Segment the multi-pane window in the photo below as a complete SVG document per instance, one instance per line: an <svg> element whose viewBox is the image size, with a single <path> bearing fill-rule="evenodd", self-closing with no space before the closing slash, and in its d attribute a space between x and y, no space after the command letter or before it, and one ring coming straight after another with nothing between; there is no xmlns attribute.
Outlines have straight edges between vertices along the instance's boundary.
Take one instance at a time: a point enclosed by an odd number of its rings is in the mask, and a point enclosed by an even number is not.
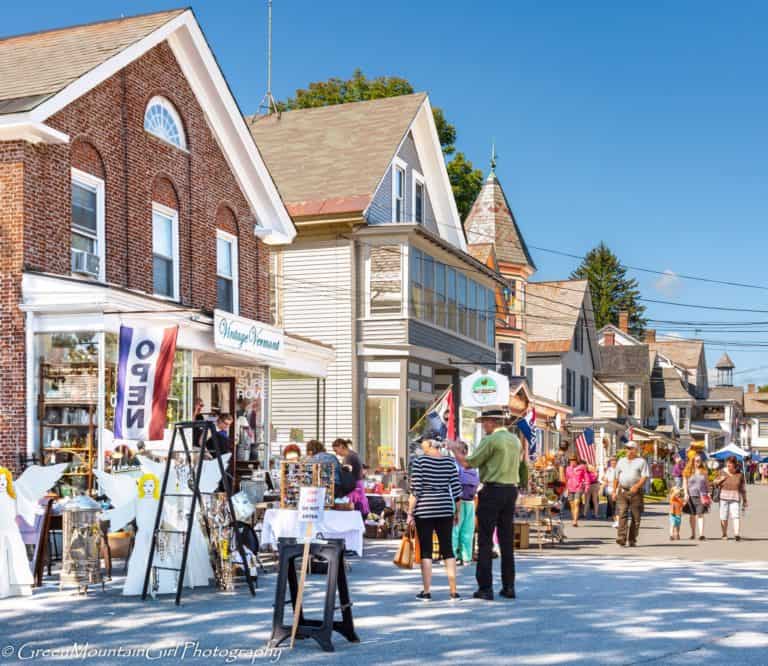
<svg viewBox="0 0 768 666"><path fill-rule="evenodd" d="M103 249L104 205L103 198L104 188L102 180L86 173L73 170L71 186L71 267L73 272L103 279Z"/></svg>
<svg viewBox="0 0 768 666"><path fill-rule="evenodd" d="M424 210L425 190L424 183L418 180L414 180L414 221L420 224L424 223Z"/></svg>
<svg viewBox="0 0 768 666"><path fill-rule="evenodd" d="M237 238L219 230L217 234L217 308L228 312L237 313L238 309L238 303L237 292L238 288L237 271L238 267L237 254Z"/></svg>
<svg viewBox="0 0 768 666"><path fill-rule="evenodd" d="M180 117L171 103L163 97L153 97L147 105L144 118L144 129L148 132L169 143L180 148L186 148L186 143Z"/></svg>
<svg viewBox="0 0 768 666"><path fill-rule="evenodd" d="M395 165L393 176L393 217L395 222L401 222L405 221L405 187L406 173L403 167Z"/></svg>
<svg viewBox="0 0 768 666"><path fill-rule="evenodd" d="M576 384L575 380L576 376L576 372L570 369L566 369L566 382L565 401L566 405L573 407L575 406L575 394Z"/></svg>
<svg viewBox="0 0 768 666"><path fill-rule="evenodd" d="M658 425L666 425L667 421L667 407L658 407Z"/></svg>
<svg viewBox="0 0 768 666"><path fill-rule="evenodd" d="M582 320L583 319L579 318L576 324L574 336L574 350L579 353L583 353L583 327Z"/></svg>
<svg viewBox="0 0 768 666"><path fill-rule="evenodd" d="M386 246L375 246L370 249L370 314L397 316L401 314L402 309L401 251L399 245L388 245Z"/></svg>
<svg viewBox="0 0 768 666"><path fill-rule="evenodd" d="M496 309L496 293L494 289L488 289L486 292L486 305L488 310L486 324L486 344L490 345L494 345L495 335Z"/></svg>
<svg viewBox="0 0 768 666"><path fill-rule="evenodd" d="M632 385L628 386L628 397L627 401L628 407L628 414L631 416L637 416L637 387Z"/></svg>
<svg viewBox="0 0 768 666"><path fill-rule="evenodd" d="M467 309L468 329L467 333L468 337L477 338L478 309L477 284L468 279L467 284L468 290L467 294L468 304Z"/></svg>
<svg viewBox="0 0 768 666"><path fill-rule="evenodd" d="M477 289L478 326L477 335L477 339L486 342L487 330L488 305L486 301L487 295L487 290L478 284Z"/></svg>
<svg viewBox="0 0 768 666"><path fill-rule="evenodd" d="M447 328L453 331L457 330L458 322L457 296L456 277L456 269L448 267L446 275L447 285L446 289L447 295Z"/></svg>
<svg viewBox="0 0 768 666"><path fill-rule="evenodd" d="M427 322L435 322L435 301L434 297L435 273L435 262L433 258L427 255L423 255L422 265L424 297L424 317Z"/></svg>
<svg viewBox="0 0 768 666"><path fill-rule="evenodd" d="M438 326L446 328L446 266L438 261L435 265L435 322Z"/></svg>
<svg viewBox="0 0 768 666"><path fill-rule="evenodd" d="M461 271L458 274L457 288L458 294L458 315L459 321L458 332L466 336L469 328L467 308L467 278Z"/></svg>
<svg viewBox="0 0 768 666"><path fill-rule="evenodd" d="M590 378L586 376L580 376L580 387L579 408L582 413L588 413L590 406Z"/></svg>
<svg viewBox="0 0 768 666"><path fill-rule="evenodd" d="M156 204L153 207L153 274L154 294L178 301L178 220L176 212Z"/></svg>
<svg viewBox="0 0 768 666"><path fill-rule="evenodd" d="M688 431L688 407L679 407L678 423L678 427L680 431Z"/></svg>
<svg viewBox="0 0 768 666"><path fill-rule="evenodd" d="M423 318L423 292L421 266L422 266L422 252L415 248L411 247L409 260L410 272L410 302L411 316L417 318Z"/></svg>

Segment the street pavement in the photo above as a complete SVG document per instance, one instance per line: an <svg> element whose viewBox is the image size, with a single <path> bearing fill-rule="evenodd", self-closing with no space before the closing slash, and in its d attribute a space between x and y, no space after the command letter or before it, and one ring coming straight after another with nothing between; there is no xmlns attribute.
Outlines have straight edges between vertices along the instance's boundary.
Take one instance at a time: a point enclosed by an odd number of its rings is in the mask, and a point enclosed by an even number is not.
<svg viewBox="0 0 768 666"><path fill-rule="evenodd" d="M768 551L764 542L697 542L695 546L671 548L655 522L663 520L654 510L646 523L639 548L630 550L608 545L610 528L587 524L561 548L518 553L518 599L483 602L470 599L474 586L474 566L460 568L459 587L465 598L459 602L449 602L444 568L437 566L431 604L414 599L421 583L418 570L400 571L391 564L395 541L367 541L365 557L351 559L350 581L356 628L362 642L350 645L339 635L334 636L335 654L324 654L313 641L299 641L294 651L262 652L270 633L275 574L263 575L255 599L240 587L234 595L199 589L185 594L179 609L170 597L145 602L120 596L121 577L84 597L59 591L52 581L28 599L0 599L0 662L53 660L90 664L150 663L231 663L372 664L405 665L420 661L447 664L664 664L717 663L768 664ZM757 540L765 529L768 488L754 489L748 534ZM322 576L309 577L307 615L317 618L322 600ZM742 547L751 549L749 558L742 557Z"/></svg>

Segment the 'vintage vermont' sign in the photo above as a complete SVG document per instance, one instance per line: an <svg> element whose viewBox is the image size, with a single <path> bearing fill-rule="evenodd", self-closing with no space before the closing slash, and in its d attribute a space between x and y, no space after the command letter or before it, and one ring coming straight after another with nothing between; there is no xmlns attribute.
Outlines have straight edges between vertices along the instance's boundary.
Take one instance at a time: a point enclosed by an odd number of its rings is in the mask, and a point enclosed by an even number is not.
<svg viewBox="0 0 768 666"><path fill-rule="evenodd" d="M282 358L284 350L284 336L282 330L267 325L257 321L241 317L215 309L214 314L214 342L217 349L275 359Z"/></svg>

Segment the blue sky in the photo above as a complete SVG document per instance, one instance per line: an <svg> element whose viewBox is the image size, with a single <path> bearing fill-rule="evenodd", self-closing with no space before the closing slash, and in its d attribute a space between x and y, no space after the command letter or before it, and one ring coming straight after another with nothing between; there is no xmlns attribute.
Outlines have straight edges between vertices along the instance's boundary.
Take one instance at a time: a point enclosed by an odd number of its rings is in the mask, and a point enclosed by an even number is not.
<svg viewBox="0 0 768 666"><path fill-rule="evenodd" d="M488 0L484 3L390 0L386 2L274 0L274 90L279 99L311 81L350 74L357 66L370 75L404 75L420 90L426 90L458 129L458 148L485 171L493 137L500 157L497 171L529 244L580 254L604 239L626 264L767 286L765 254L768 205L768 87L766 83L768 3L662 2L626 3L604 2L515 2ZM254 112L265 88L266 0L195 3L195 12L244 111ZM173 2L91 0L71 3L49 2L14 3L4 8L1 33L10 34L179 6ZM768 315L697 310L650 304L649 317L674 322L767 322L752 332L703 332L711 364L723 351L725 340L739 371L768 365L768 350L744 350L744 342L768 342ZM720 286L671 278L658 286L656 277L638 274L644 297L683 302L768 310L768 291ZM576 261L534 250L539 280L566 277ZM768 381L767 367L736 375L739 382ZM686 327L675 323L657 325L659 331L683 332ZM750 327L733 324L725 330L744 330Z"/></svg>

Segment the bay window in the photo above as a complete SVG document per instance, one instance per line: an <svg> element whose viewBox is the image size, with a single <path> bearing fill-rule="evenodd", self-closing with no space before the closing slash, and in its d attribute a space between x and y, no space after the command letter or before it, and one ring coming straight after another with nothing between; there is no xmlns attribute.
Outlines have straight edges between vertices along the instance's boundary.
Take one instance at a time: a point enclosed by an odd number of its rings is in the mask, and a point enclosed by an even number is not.
<svg viewBox="0 0 768 666"><path fill-rule="evenodd" d="M446 274L446 266L439 262L435 264L435 322L438 326L446 328L446 286L445 282Z"/></svg>
<svg viewBox="0 0 768 666"><path fill-rule="evenodd" d="M467 277L461 272L459 272L457 281L458 299L458 332L463 335L468 335L469 325L468 326L467 305Z"/></svg>
<svg viewBox="0 0 768 666"><path fill-rule="evenodd" d="M447 283L446 287L447 297L447 328L452 331L456 331L458 326L457 296L456 275L456 269L448 267L446 275Z"/></svg>
<svg viewBox="0 0 768 666"><path fill-rule="evenodd" d="M423 281L424 307L424 316L425 320L431 323L435 323L435 301L434 297L435 271L435 262L433 258L428 255L423 255L422 263Z"/></svg>
<svg viewBox="0 0 768 666"><path fill-rule="evenodd" d="M371 315L384 315L397 316L401 315L402 309L401 251L399 245L372 246L369 256L369 311Z"/></svg>
<svg viewBox="0 0 768 666"><path fill-rule="evenodd" d="M422 274L421 270L422 262L422 252L415 248L411 247L409 251L410 253L409 261L410 273L410 301L411 316L415 318L423 318L423 308L424 302L423 297Z"/></svg>

